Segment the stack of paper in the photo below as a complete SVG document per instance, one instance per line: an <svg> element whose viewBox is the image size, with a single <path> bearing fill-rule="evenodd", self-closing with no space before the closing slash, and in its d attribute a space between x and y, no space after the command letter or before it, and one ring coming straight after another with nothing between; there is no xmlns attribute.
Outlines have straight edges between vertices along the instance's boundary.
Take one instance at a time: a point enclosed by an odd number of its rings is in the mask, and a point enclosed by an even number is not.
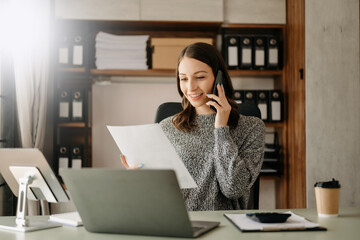
<svg viewBox="0 0 360 240"><path fill-rule="evenodd" d="M149 39L149 35L115 35L103 32L99 32L96 37L96 45L95 43L96 53L95 57L96 59L96 67L99 69L136 69L141 70L148 69L147 62L147 42Z"/></svg>
<svg viewBox="0 0 360 240"><path fill-rule="evenodd" d="M75 226L82 226L83 224L82 220L78 212L70 212L68 213L54 214L49 216L49 221L59 223L66 225L77 227Z"/></svg>

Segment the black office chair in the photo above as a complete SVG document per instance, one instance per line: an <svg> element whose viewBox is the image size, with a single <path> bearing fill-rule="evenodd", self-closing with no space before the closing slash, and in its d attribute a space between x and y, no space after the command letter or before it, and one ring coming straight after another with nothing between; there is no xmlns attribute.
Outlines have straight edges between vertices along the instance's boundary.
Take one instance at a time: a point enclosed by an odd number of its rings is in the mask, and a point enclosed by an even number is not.
<svg viewBox="0 0 360 240"><path fill-rule="evenodd" d="M155 122L158 123L162 120L170 116L172 116L181 111L182 111L182 107L180 102L167 102L160 105L157 110L155 118ZM247 209L259 209L259 186L260 184L259 175L250 190L250 194ZM253 116L257 117L261 119L261 113L259 109L255 104L245 103L240 103L242 104L238 104L239 108L241 114L247 116Z"/></svg>

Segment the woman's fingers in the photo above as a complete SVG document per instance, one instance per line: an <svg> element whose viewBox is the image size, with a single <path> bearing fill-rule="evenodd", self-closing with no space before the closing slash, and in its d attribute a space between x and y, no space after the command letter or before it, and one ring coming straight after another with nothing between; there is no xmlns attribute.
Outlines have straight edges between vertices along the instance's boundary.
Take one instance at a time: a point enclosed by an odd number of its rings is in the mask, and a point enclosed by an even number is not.
<svg viewBox="0 0 360 240"><path fill-rule="evenodd" d="M124 165L126 169L129 169L130 168L128 164L124 155L122 153L121 158L122 164Z"/></svg>
<svg viewBox="0 0 360 240"><path fill-rule="evenodd" d="M215 94L209 94L207 95L211 100L206 103L209 106L213 106L216 110L217 111L216 115L215 124L215 128L226 126L227 126L228 121L231 110L231 106L226 97L225 91L223 85L217 85L218 95L217 97Z"/></svg>
<svg viewBox="0 0 360 240"><path fill-rule="evenodd" d="M143 167L143 164L139 163L141 164L138 164L131 169L139 169Z"/></svg>
<svg viewBox="0 0 360 240"><path fill-rule="evenodd" d="M134 166L129 166L126 160L126 158L122 153L121 158L122 164L124 165L126 169L139 169L143 167L143 164L139 163L141 164L137 164Z"/></svg>
<svg viewBox="0 0 360 240"><path fill-rule="evenodd" d="M214 101L209 101L205 103L209 106L212 106L218 111L221 106L216 102Z"/></svg>
<svg viewBox="0 0 360 240"><path fill-rule="evenodd" d="M222 98L226 97L225 92L225 90L222 84L221 85L217 85L218 93L219 97Z"/></svg>
<svg viewBox="0 0 360 240"><path fill-rule="evenodd" d="M207 104L212 106L218 109L218 107L223 107L229 105L229 104L226 97L225 92L223 85L217 85L218 95L218 96L214 94L207 94L207 97L214 101L209 101Z"/></svg>

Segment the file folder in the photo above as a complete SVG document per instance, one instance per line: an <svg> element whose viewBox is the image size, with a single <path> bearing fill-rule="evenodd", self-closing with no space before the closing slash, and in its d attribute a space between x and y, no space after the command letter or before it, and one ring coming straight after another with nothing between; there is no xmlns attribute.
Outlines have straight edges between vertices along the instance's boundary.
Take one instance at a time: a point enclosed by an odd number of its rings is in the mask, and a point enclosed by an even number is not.
<svg viewBox="0 0 360 240"><path fill-rule="evenodd" d="M69 90L63 89L59 91L58 103L59 109L58 115L59 121L69 121L70 119L70 100L71 98Z"/></svg>
<svg viewBox="0 0 360 240"><path fill-rule="evenodd" d="M81 89L77 90L74 90L72 96L72 121L83 121L83 108L84 110L83 103L83 90Z"/></svg>
<svg viewBox="0 0 360 240"><path fill-rule="evenodd" d="M83 58L84 50L83 37L80 35L75 35L73 41L72 58L72 65L75 66L83 66Z"/></svg>
<svg viewBox="0 0 360 240"><path fill-rule="evenodd" d="M281 90L271 90L270 95L271 113L271 121L274 122L278 122L282 121L282 112L283 98Z"/></svg>
<svg viewBox="0 0 360 240"><path fill-rule="evenodd" d="M82 146L80 145L74 145L72 146L71 147L71 168L77 169L82 168L82 164L83 154Z"/></svg>
<svg viewBox="0 0 360 240"><path fill-rule="evenodd" d="M247 103L256 104L256 91L254 90L244 90L244 102Z"/></svg>
<svg viewBox="0 0 360 240"><path fill-rule="evenodd" d="M281 156L280 151L281 147L279 144L278 137L278 133L276 132L266 132L265 135L265 141L264 158L262 167L260 171L262 175L281 174Z"/></svg>
<svg viewBox="0 0 360 240"><path fill-rule="evenodd" d="M240 57L239 68L242 69L250 69L252 68L253 54L253 41L252 37L248 36L241 36L240 39Z"/></svg>
<svg viewBox="0 0 360 240"><path fill-rule="evenodd" d="M67 36L63 35L64 36L60 37L61 41L60 39L58 50L58 64L65 67L69 65L69 41Z"/></svg>
<svg viewBox="0 0 360 240"><path fill-rule="evenodd" d="M277 37L273 36L269 36L268 38L267 36L267 56L268 54L267 63L267 69L279 69L281 68L280 65L281 60L280 53L281 52L279 39Z"/></svg>
<svg viewBox="0 0 360 240"><path fill-rule="evenodd" d="M266 39L263 37L255 37L254 39L253 62L253 69L265 69L266 59Z"/></svg>
<svg viewBox="0 0 360 240"><path fill-rule="evenodd" d="M70 150L69 146L59 145L58 148L58 166L59 172L61 168L62 169L69 168L70 164Z"/></svg>
<svg viewBox="0 0 360 240"><path fill-rule="evenodd" d="M225 54L224 58L227 65L228 69L234 69L238 68L239 64L239 37L237 36L225 36Z"/></svg>
<svg viewBox="0 0 360 240"><path fill-rule="evenodd" d="M234 90L234 100L239 104L244 102L244 90Z"/></svg>
<svg viewBox="0 0 360 240"><path fill-rule="evenodd" d="M257 93L257 103L259 110L260 108L261 114L261 119L265 121L269 121L269 104L270 106L269 97L269 91L267 90L258 90Z"/></svg>

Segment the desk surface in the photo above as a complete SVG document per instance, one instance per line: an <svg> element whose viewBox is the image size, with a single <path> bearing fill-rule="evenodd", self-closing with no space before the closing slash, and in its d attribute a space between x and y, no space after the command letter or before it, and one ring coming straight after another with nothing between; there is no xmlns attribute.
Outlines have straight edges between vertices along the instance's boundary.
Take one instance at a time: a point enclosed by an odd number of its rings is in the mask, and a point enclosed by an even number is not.
<svg viewBox="0 0 360 240"><path fill-rule="evenodd" d="M360 207L344 208L340 210L339 217L333 218L319 218L316 213L316 209L290 209L295 213L300 215L327 228L329 231L312 232L308 231L304 232L267 232L243 233L239 230L222 215L225 213L244 213L250 211L226 211L204 212L190 212L190 219L197 220L220 221L220 226L216 229L200 237L199 239L225 239L229 240L234 239L238 240L243 239L249 240L254 239L260 240L263 239L269 240L274 239L278 240L285 239L314 239L323 240L356 239L360 236ZM87 232L83 227L72 227L65 226L56 228L26 233L20 233L4 231L0 231L0 239L15 240L20 240L24 239L29 240L47 239L58 240L70 240L74 239L79 240L83 239L90 240L135 239L159 239L163 240L170 239L180 239L178 238L150 237L130 235L108 234L96 234ZM15 220L14 217L0 217L0 224L11 220ZM43 215L42 217L32 217L29 219L48 219ZM276 210L280 212L282 210Z"/></svg>

